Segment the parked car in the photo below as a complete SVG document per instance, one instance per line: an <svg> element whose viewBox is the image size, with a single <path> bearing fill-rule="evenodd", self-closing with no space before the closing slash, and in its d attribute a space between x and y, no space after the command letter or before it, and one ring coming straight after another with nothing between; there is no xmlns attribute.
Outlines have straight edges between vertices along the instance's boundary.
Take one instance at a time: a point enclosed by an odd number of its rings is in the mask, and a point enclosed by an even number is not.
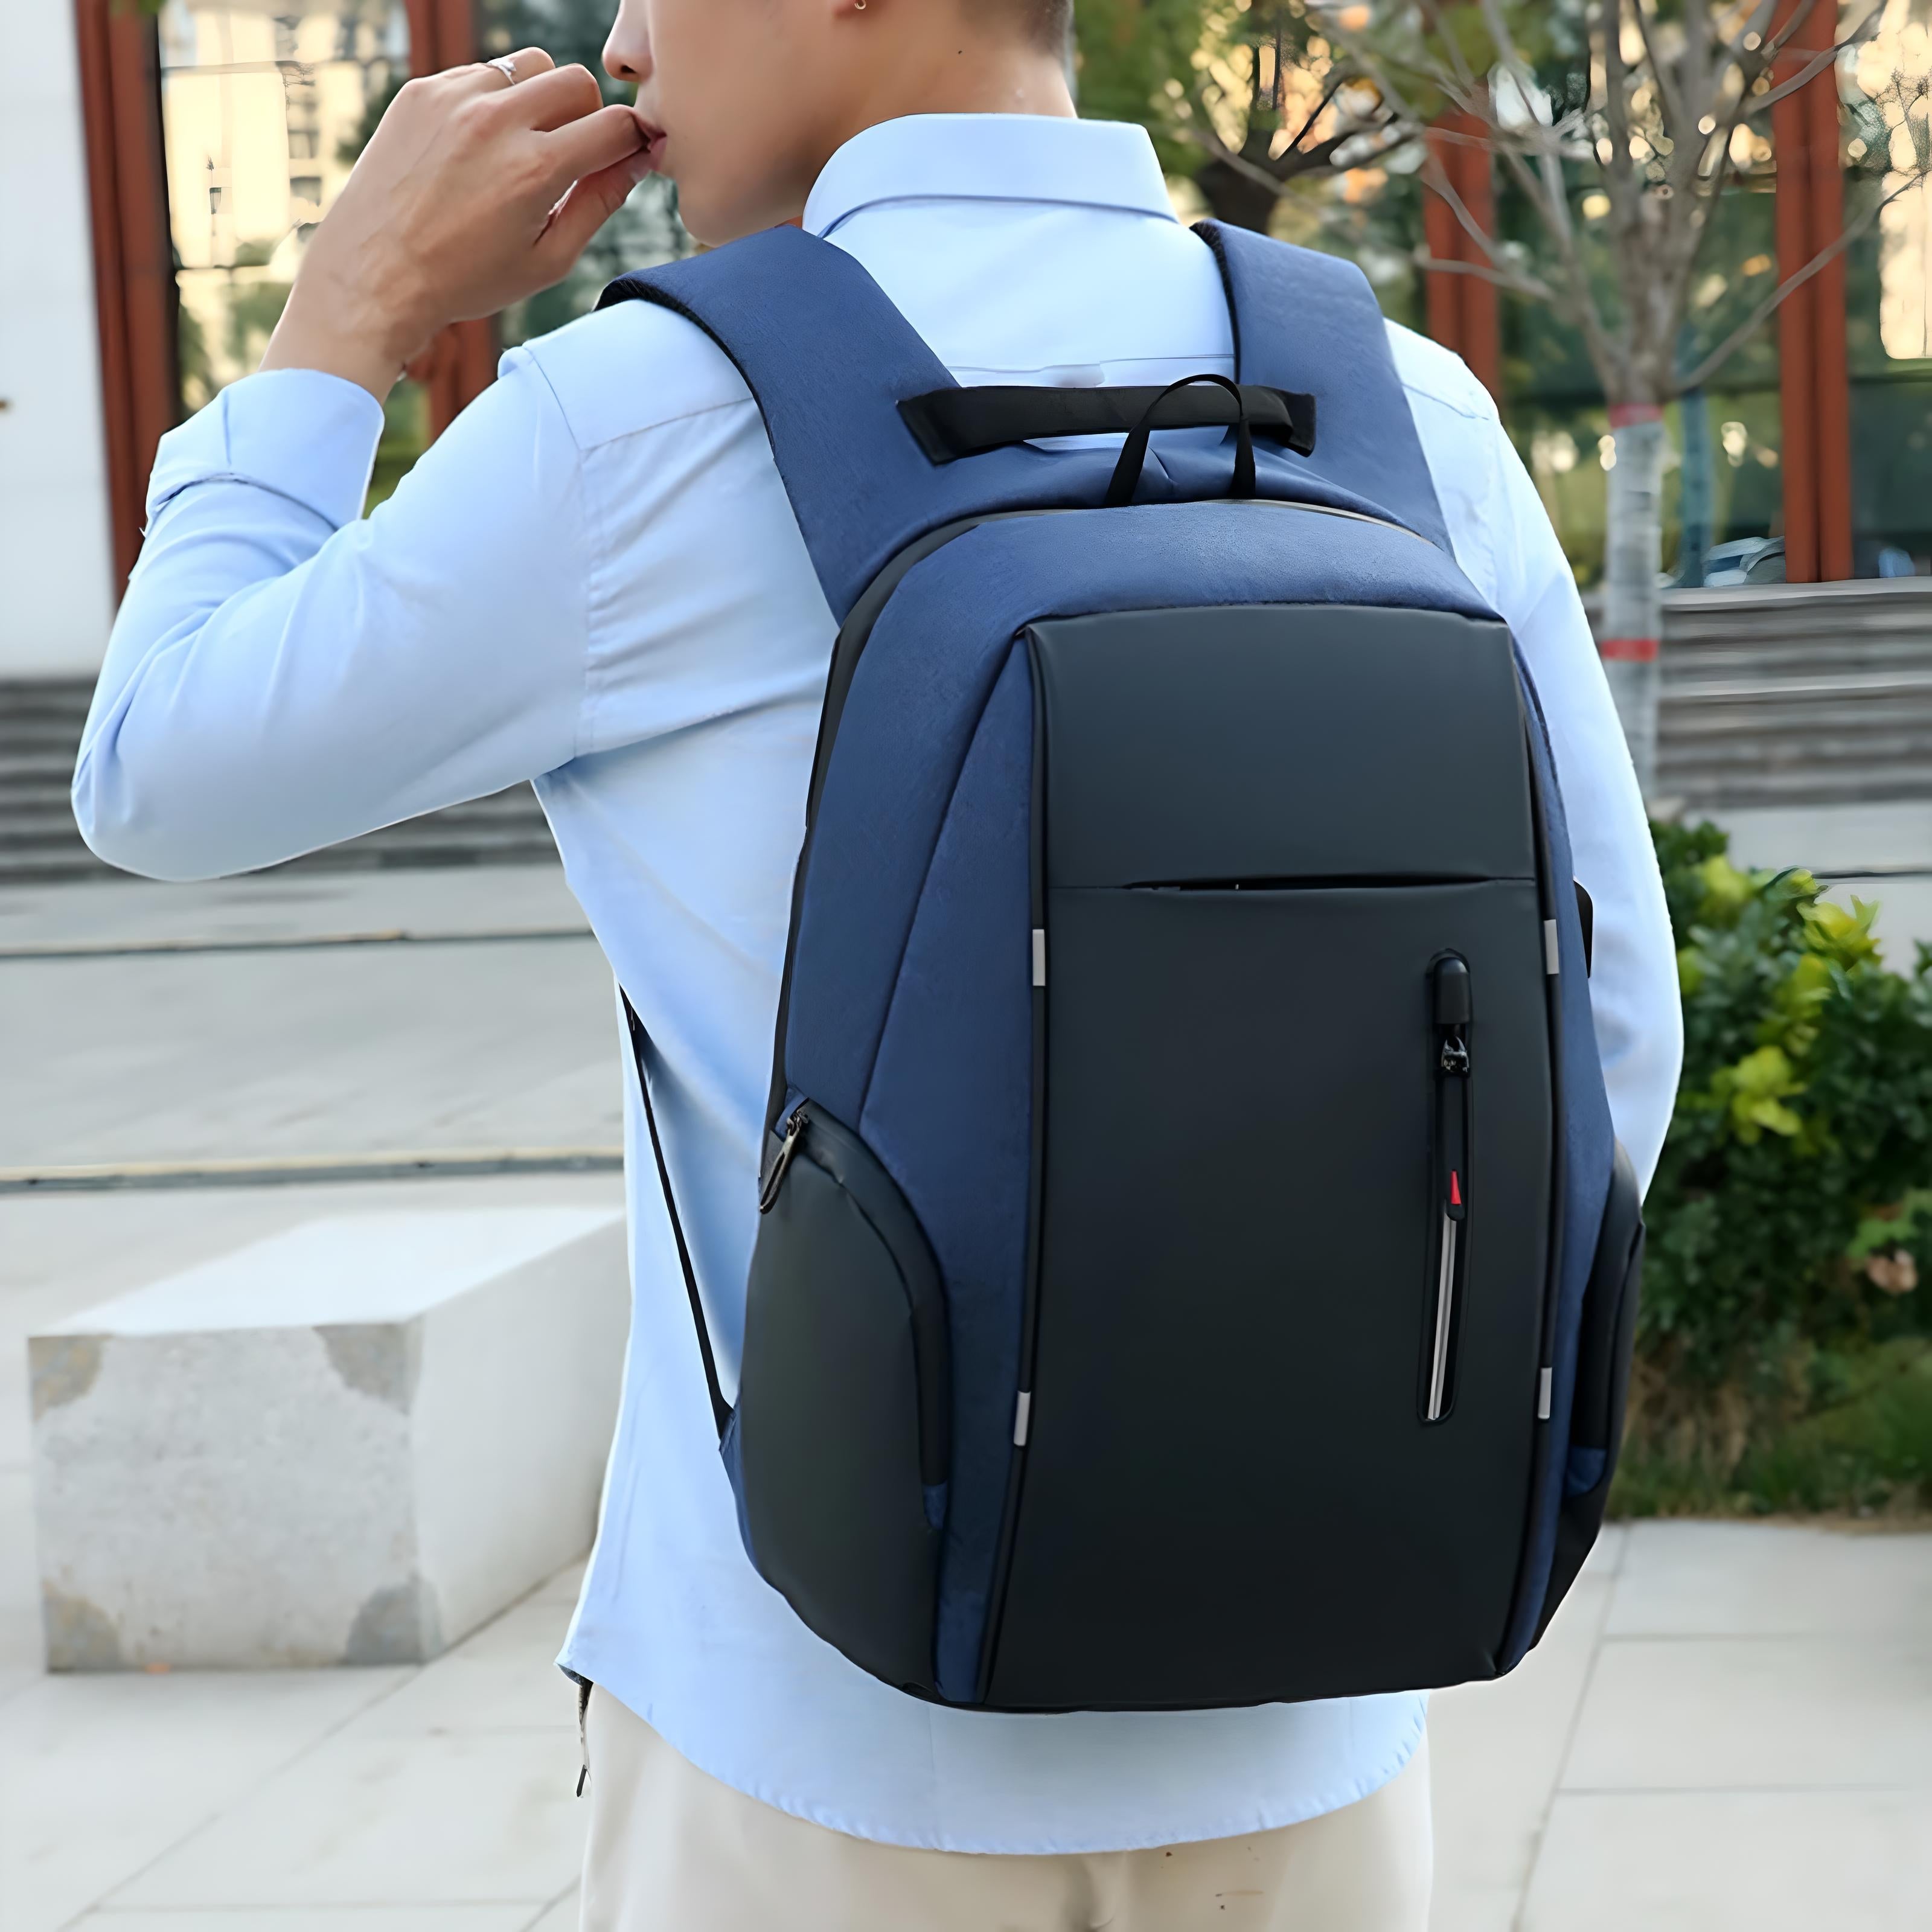
<svg viewBox="0 0 1932 1932"><path fill-rule="evenodd" d="M1715 546L1706 554L1702 580L1705 588L1718 588L1780 583L1786 581L1785 544L1781 537L1736 540Z"/></svg>

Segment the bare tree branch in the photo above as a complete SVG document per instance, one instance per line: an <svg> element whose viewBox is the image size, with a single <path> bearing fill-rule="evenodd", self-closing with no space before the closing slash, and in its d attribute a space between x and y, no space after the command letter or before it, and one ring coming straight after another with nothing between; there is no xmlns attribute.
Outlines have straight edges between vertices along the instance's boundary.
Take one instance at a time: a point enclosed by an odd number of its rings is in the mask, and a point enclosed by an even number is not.
<svg viewBox="0 0 1932 1932"><path fill-rule="evenodd" d="M1326 89L1287 147L1289 152L1297 150L1348 79L1347 69L1337 62ZM1277 46L1276 57L1278 74L1280 53Z"/></svg>
<svg viewBox="0 0 1932 1932"><path fill-rule="evenodd" d="M1840 57L1864 45L1876 32L1882 20L1882 7L1876 7L1852 34L1816 52L1797 74L1760 95L1750 96L1749 116L1753 118L1803 88L1819 74L1834 64Z"/></svg>
<svg viewBox="0 0 1932 1932"><path fill-rule="evenodd" d="M1508 269L1461 260L1444 260L1419 251L1410 257L1418 268L1427 272L1470 275L1532 299L1553 302L1558 299L1558 292L1538 279Z"/></svg>
<svg viewBox="0 0 1932 1932"><path fill-rule="evenodd" d="M1879 199L1851 224L1846 224L1836 239L1773 290L1749 316L1675 384L1678 394L1701 388L1726 361L1754 334L1790 296L1821 272L1873 226L1885 207L1902 195L1932 180L1932 170L1921 170Z"/></svg>

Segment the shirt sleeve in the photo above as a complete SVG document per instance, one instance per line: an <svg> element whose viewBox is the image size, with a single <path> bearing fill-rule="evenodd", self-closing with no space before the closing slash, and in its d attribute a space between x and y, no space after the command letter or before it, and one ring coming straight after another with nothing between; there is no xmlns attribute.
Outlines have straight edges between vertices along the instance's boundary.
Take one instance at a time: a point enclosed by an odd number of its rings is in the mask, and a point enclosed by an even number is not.
<svg viewBox="0 0 1932 1932"><path fill-rule="evenodd" d="M1591 992L1594 1023L1615 1129L1646 1188L1655 1168L1672 1112L1682 1054L1682 1029L1675 946L1642 799L1574 576L1538 494L1492 408L1463 425L1475 448L1465 450L1465 477L1482 482L1478 554L1492 580L1482 584L1509 625L1533 680L1547 724L1578 877L1595 910Z"/></svg>
<svg viewBox="0 0 1932 1932"><path fill-rule="evenodd" d="M316 371L268 371L234 383L161 443L150 487L147 540L114 628L82 741L74 787L75 815L89 847L110 864L159 878L208 878L257 868L553 770L574 755L586 678L589 561L579 450L547 382L529 357L512 351L499 378L425 453L391 499L365 520L358 514L383 420L380 406L358 386Z"/></svg>

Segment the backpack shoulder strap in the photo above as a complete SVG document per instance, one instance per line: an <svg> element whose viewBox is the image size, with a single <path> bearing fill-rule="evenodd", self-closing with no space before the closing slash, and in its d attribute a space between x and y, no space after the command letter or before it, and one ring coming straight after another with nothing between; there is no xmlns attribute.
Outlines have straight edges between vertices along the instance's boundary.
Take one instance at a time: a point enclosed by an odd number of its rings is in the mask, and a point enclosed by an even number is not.
<svg viewBox="0 0 1932 1932"><path fill-rule="evenodd" d="M992 506L1016 490L1030 492L1034 470L1019 449L994 452L977 464L938 467L926 456L897 410L899 400L958 386L949 371L860 263L842 248L790 226L744 237L714 251L621 278L604 290L599 308L633 298L669 308L705 332L739 368L760 410L775 458L827 600L841 623L866 584L904 544L937 524Z"/></svg>
<svg viewBox="0 0 1932 1932"><path fill-rule="evenodd" d="M1196 230L1214 253L1226 288L1234 332L1238 381L1312 393L1316 398L1317 444L1306 466L1331 483L1384 508L1392 516L1448 551L1450 538L1402 383L1395 368L1384 320L1364 275L1354 263L1220 223L1203 222Z"/></svg>
<svg viewBox="0 0 1932 1932"><path fill-rule="evenodd" d="M670 309L705 332L738 368L760 411L778 470L829 604L840 624L878 571L909 542L941 524L1000 510L1102 502L1114 466L1111 452L1053 455L1024 444L983 448L969 462L943 461L924 446L899 405L959 386L860 262L838 246L789 226L746 237L716 251L622 277L606 289L598 306L640 299ZM1318 411L1315 454L1282 456L1287 494L1378 508L1448 549L1448 535L1374 296L1352 263L1210 223L1198 230L1220 262L1230 303L1240 382L1288 392L1314 392ZM1166 496L1226 494L1226 460L1218 455L1170 466ZM1030 434L1073 433L1094 425L1071 423Z"/></svg>

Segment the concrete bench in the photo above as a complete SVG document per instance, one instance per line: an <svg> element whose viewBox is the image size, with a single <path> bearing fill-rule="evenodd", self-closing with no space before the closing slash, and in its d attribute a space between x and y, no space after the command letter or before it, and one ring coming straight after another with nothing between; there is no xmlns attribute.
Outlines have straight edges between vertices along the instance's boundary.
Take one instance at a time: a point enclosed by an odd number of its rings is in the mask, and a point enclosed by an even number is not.
<svg viewBox="0 0 1932 1932"><path fill-rule="evenodd" d="M97 1306L30 1339L35 1508L50 1669L403 1664L434 1657L582 1552L590 1542L618 1399L629 1307L622 1211L550 1207L369 1214L316 1220Z"/></svg>

